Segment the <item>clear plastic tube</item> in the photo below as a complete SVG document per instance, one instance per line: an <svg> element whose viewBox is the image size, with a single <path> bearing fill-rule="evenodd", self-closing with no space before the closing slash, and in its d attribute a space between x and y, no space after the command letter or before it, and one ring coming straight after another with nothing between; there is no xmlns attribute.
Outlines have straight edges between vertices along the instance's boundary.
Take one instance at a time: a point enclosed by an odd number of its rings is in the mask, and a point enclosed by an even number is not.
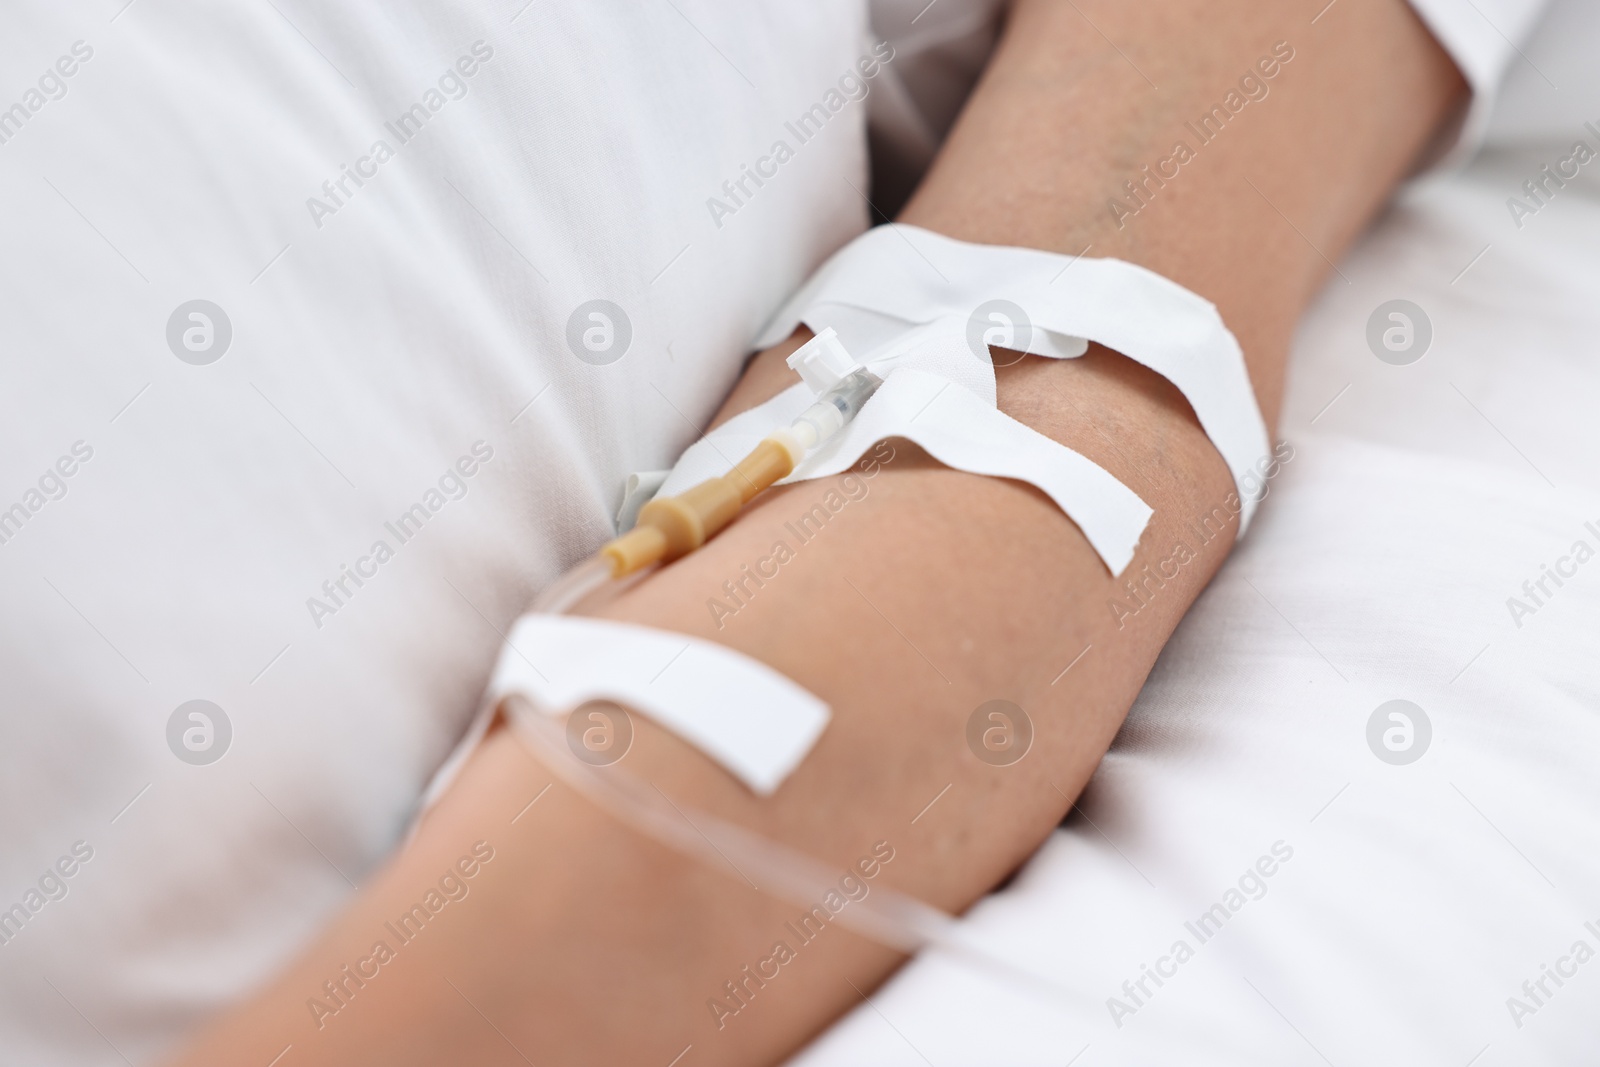
<svg viewBox="0 0 1600 1067"><path fill-rule="evenodd" d="M590 594L610 582L613 576L611 564L603 557L596 556L590 558L570 570L544 591L534 602L531 612L541 614L565 614Z"/></svg>
<svg viewBox="0 0 1600 1067"><path fill-rule="evenodd" d="M513 693L501 704L514 733L556 777L629 827L659 843L736 876L762 891L802 908L818 907L829 892L836 892L840 871L806 854L711 814L682 807L655 788L654 793L625 769L614 764L602 771L577 759L567 747L563 726L524 697ZM881 886L830 917L843 926L878 943L908 954L927 948L938 948L971 960L1055 1002L1076 996L1056 983L963 939L958 919L905 893ZM582 563L558 580L535 604L535 612L561 615L612 580L609 564L598 558Z"/></svg>
<svg viewBox="0 0 1600 1067"><path fill-rule="evenodd" d="M615 764L602 771L576 759L566 747L564 728L520 695L512 695L503 704L513 731L557 778L631 828L657 842L743 880L758 890L805 909L821 906L828 893L837 893L842 870L830 867L801 852L702 811L684 809L656 789L654 796L641 782ZM873 941L908 954L929 948L945 950L979 964L1058 1003L1078 996L1051 980L961 938L958 919L905 893L881 886L829 916L831 920Z"/></svg>

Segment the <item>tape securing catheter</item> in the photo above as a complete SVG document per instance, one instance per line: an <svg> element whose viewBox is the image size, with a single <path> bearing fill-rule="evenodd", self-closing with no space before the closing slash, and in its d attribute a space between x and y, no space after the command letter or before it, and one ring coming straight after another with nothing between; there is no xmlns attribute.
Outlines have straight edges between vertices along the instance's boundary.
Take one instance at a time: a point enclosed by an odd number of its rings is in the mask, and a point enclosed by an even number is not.
<svg viewBox="0 0 1600 1067"><path fill-rule="evenodd" d="M1180 389L1231 472L1239 496L1241 534L1248 525L1260 497L1254 465L1272 451L1238 343L1211 302L1158 274L1122 260L1068 256L1024 248L970 244L902 223L872 228L838 252L791 298L757 339L757 348L779 343L803 323L817 333L832 327L847 350L886 382L901 368L934 375L969 392L1000 418L984 418L974 405L963 405L950 419L932 419L941 429L984 435L1010 419L995 411L995 378L984 340L999 315L999 346L1050 358L1075 358L1095 341L1153 370ZM1126 534L1140 507L1096 479L1069 497L1057 497L1038 472L1046 451L1071 451L1039 435L1034 447L1015 461L1015 471L979 470L934 454L950 466L1032 482L1078 523L1114 574L1124 569L1138 536ZM660 490L671 494L720 469L758 425L774 423L810 392L802 383L712 432L685 453ZM869 418L882 396L869 402L860 419L822 454L811 458L783 482L799 481L841 472L873 444L871 433L889 435L883 419ZM929 413L897 421L897 436L931 435Z"/></svg>
<svg viewBox="0 0 1600 1067"><path fill-rule="evenodd" d="M993 300L1013 303L1026 314L1026 322L1016 324L1010 348L1046 357L1071 358L1083 354L1089 341L1104 345L1164 376L1182 392L1233 475L1242 506L1241 533L1259 501L1253 464L1271 453L1266 427L1249 380L1241 348L1212 302L1153 271L1118 259L1067 256L1025 248L971 244L902 223L871 229L827 261L775 317L757 341L759 348L779 342L803 322L815 331L833 326L848 349L864 354L869 367L879 358L902 359L899 352L917 345L913 338L885 344L886 337L912 324L940 337L963 336L973 348L973 313ZM994 403L992 366L979 359L983 382L979 395Z"/></svg>

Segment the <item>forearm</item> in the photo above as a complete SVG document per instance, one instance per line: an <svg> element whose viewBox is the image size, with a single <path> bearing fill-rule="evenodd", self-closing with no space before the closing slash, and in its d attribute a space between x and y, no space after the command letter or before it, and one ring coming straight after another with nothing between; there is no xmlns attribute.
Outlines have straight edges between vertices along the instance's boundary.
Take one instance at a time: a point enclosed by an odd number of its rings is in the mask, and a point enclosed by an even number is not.
<svg viewBox="0 0 1600 1067"><path fill-rule="evenodd" d="M706 548L651 577L608 606L605 614L722 642L773 666L832 704L835 716L817 747L772 799L755 799L696 751L637 717L635 746L618 768L644 778L683 806L713 811L845 868L886 840L896 855L876 879L950 909L964 908L1023 860L1057 821L1092 772L1171 630L1221 562L1234 530L1200 541L1189 531L1233 489L1224 467L1171 385L1118 356L1095 349L1080 361L1025 360L997 375L1001 408L1103 465L1156 508L1133 569L1161 560L1183 539L1193 556L1123 618L1106 606L1126 596L1071 522L1030 487L944 470L904 446L790 563L719 627L704 605L840 480L807 482L765 495ZM1316 25L1248 0L1205 5L1203 17L1178 4L1080 4L1161 89L1158 93L1065 3L1020 4L1004 45L905 220L967 240L1120 256L1156 269L1215 301L1243 343L1264 408L1275 408L1289 329L1332 258L1387 191L1459 89L1453 70L1398 0L1343 0ZM754 891L737 873L678 857L639 837L558 784L519 816L551 777L503 731L489 739L411 845L362 894L342 919L269 993L222 1025L186 1063L267 1061L292 1042L294 1064L668 1062L691 1042L694 1064L771 1062L860 998L896 964L895 956L835 928L808 944L732 1018L715 1019L706 1003L773 948L799 910ZM1265 101L1251 104L1135 217L1118 226L1105 203L1141 165L1168 155L1186 117L1213 104L1255 59L1286 38L1297 50ZM367 956L390 922L479 839L497 850L470 890L319 1028L306 1005L347 962ZM964 740L971 711L997 697L1022 706L1037 731L1029 757L1003 768L976 760ZM744 408L790 381L777 352L759 358L729 404Z"/></svg>
<svg viewBox="0 0 1600 1067"><path fill-rule="evenodd" d="M715 812L847 870L883 840L895 853L870 887L896 886L946 909L962 910L1038 846L1089 776L1169 632L1222 557L1228 531L1171 579L1123 629L1105 611L1112 581L1081 535L1043 495L1016 483L950 472L896 444L898 452L813 539L802 545L787 531L841 479L804 483L765 496L710 546L654 576L606 608L607 615L723 642L773 666L831 703L834 717L815 749L772 799L757 799L698 752L636 715L633 747L615 769L643 778L684 808ZM262 998L222 1027L184 1063L268 1061L291 1042L296 1064L570 1063L667 1062L691 1042L696 1063L771 1063L872 989L899 959L835 926L804 946L787 927L805 910L752 889L733 866L710 867L667 851L620 825L552 778L505 730L492 734L411 843L300 962ZM1051 408L1040 424L1124 478L1158 508L1148 541L1165 546L1228 493L1227 474L1165 383L1123 359L1105 353L1087 357L1072 386L1091 423L1067 405ZM1012 767L981 763L966 746L967 720L977 706L998 697L1023 707L1036 730L1030 754ZM456 901L402 948L392 927L480 839L496 851ZM788 540L795 557L719 630L704 606L744 564L769 555L776 539ZM731 1018L713 1015L708 1000L739 1006L724 990L784 940L797 958ZM324 990L384 940L395 956L341 1005ZM1022 398L1038 385L1025 374L1007 374L1002 397ZM338 1011L313 1012L312 998Z"/></svg>

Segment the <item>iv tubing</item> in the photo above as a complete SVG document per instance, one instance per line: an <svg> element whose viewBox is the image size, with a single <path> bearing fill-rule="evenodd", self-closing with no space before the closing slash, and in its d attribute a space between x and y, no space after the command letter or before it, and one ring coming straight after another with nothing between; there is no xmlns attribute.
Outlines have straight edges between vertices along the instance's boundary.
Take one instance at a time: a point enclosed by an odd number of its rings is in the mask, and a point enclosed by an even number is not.
<svg viewBox="0 0 1600 1067"><path fill-rule="evenodd" d="M802 908L818 907L829 892L836 892L840 872L807 855L708 813L684 809L657 790L654 796L632 775L613 766L607 774L575 759L566 748L563 728L523 697L512 694L503 705L513 732L561 781L629 827L656 842L715 868L729 868L754 888ZM1055 1002L1076 996L1053 981L961 938L957 919L901 891L880 887L829 916L831 920L869 939L908 954L927 948L939 948L983 966Z"/></svg>
<svg viewBox="0 0 1600 1067"><path fill-rule="evenodd" d="M726 475L708 480L675 498L651 501L640 510L638 525L562 576L534 603L535 613L566 614L599 589L660 562L668 562L696 549L728 523L749 500L793 471L804 456L848 424L882 382L859 367L828 389L788 427L772 433ZM564 744L564 730L523 696L511 695L502 705L512 729L557 778L627 825L655 841L715 867L730 866L752 886L802 908L817 906L836 885L838 872L807 855L704 812L689 812L618 767L606 773L575 760ZM975 961L1055 1001L1072 995L1050 980L961 939L956 918L905 893L881 887L832 916L844 926L879 943L907 953L934 946Z"/></svg>
<svg viewBox="0 0 1600 1067"><path fill-rule="evenodd" d="M533 604L531 611L540 614L564 614L592 593L613 579L612 567L606 557L591 557L570 570L544 591Z"/></svg>

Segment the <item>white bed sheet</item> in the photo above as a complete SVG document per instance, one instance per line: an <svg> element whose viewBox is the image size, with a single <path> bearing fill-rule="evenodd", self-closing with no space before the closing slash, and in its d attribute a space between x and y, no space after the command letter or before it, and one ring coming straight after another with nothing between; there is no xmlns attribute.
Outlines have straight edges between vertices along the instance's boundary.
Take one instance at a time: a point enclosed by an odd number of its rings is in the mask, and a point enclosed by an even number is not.
<svg viewBox="0 0 1600 1067"><path fill-rule="evenodd" d="M1589 959L1537 1004L1522 990L1581 941L1600 951L1600 783L1600 562L1589 561L1532 615L1514 619L1506 602L1580 539L1600 550L1600 471L1594 414L1599 406L1600 183L1584 176L1519 231L1503 202L1566 138L1490 153L1463 173L1435 176L1409 190L1334 276L1299 334L1282 436L1295 446L1250 534L1176 633L1077 810L1008 887L973 908L965 923L980 941L1070 991L1052 996L934 953L922 955L792 1062L792 1066L996 1064L1573 1064L1593 1062L1600 963ZM1434 326L1430 351L1408 367L1379 362L1364 340L1370 312L1394 297L1417 302ZM1398 697L1422 706L1434 729L1430 748L1415 764L1392 767L1367 748L1366 722L1378 705ZM1278 841L1294 854L1204 945L1187 928ZM1195 952L1130 1015L1107 1005L1182 938Z"/></svg>

